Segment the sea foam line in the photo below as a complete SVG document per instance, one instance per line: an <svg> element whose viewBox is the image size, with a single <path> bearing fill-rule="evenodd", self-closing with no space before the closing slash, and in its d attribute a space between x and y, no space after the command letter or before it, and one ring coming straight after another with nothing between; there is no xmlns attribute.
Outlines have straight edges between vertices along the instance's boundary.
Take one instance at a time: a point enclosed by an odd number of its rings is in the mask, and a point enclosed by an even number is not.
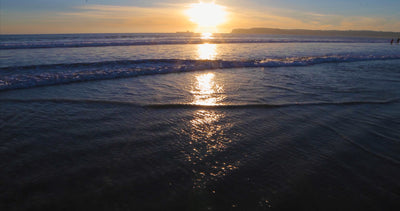
<svg viewBox="0 0 400 211"><path fill-rule="evenodd" d="M58 64L43 65L21 66L0 68L0 90L7 90L43 86L65 84L69 83L110 79L133 77L145 75L151 75L173 73L206 70L216 69L239 68L262 67L284 67L307 66L328 63L353 62L360 61L387 60L400 59L400 55L382 56L361 56L337 55L335 56L303 57L293 57L277 59L252 60L242 61L206 60L193 60L163 59L111 61L88 63Z"/></svg>
<svg viewBox="0 0 400 211"><path fill-rule="evenodd" d="M258 108L262 109L277 108L291 107L322 106L349 106L364 105L368 104L371 105L376 104L380 105L387 104L391 104L400 102L400 98L396 98L384 100L366 101L343 101L329 102L325 101L307 102L298 102L292 103L272 104L265 103L255 104L225 104L205 105L189 103L176 103L170 104L166 103L162 104L139 104L134 102L120 101L105 100L75 99L55 98L51 99L42 99L0 99L0 102L7 103L51 103L74 104L91 104L102 105L125 106L146 108L155 109L221 109L251 109Z"/></svg>
<svg viewBox="0 0 400 211"><path fill-rule="evenodd" d="M290 40L274 39L255 39L251 40L239 39L217 39L205 40L198 38L197 39L179 40L160 40L134 41L136 40L128 41L117 41L109 42L105 41L77 42L41 42L33 43L29 42L23 43L0 43L0 50L21 49L53 48L71 48L90 47L127 46L159 45L175 45L198 44L202 44L206 43L213 44L240 44L263 43L382 43L382 40L376 40L372 39L366 40L346 40L328 39L310 40L294 39Z"/></svg>

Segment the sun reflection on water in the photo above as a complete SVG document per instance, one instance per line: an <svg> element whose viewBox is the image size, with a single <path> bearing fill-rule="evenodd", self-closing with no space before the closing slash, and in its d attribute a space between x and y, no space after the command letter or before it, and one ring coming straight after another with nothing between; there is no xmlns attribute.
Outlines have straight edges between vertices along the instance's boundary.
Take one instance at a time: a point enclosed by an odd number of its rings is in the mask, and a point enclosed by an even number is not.
<svg viewBox="0 0 400 211"><path fill-rule="evenodd" d="M206 32L208 33L202 33L201 35L201 39L206 40L214 39L212 35L214 34L210 33Z"/></svg>
<svg viewBox="0 0 400 211"><path fill-rule="evenodd" d="M192 88L191 93L192 93L194 98L192 102L192 104L209 106L216 105L220 104L220 102L226 98L222 95L223 89L223 87L217 84L214 79L216 74L212 73L206 73L204 74L200 74L195 76L196 81L195 82Z"/></svg>
<svg viewBox="0 0 400 211"><path fill-rule="evenodd" d="M214 60L218 54L217 53L217 48L216 44L212 44L204 43L206 44L202 44L198 45L198 58L202 60Z"/></svg>
<svg viewBox="0 0 400 211"><path fill-rule="evenodd" d="M190 122L190 129L189 133L190 137L190 143L191 149L187 151L186 157L189 162L192 162L195 168L192 171L194 175L193 182L193 188L205 188L209 182L217 180L227 175L232 171L238 168L240 164L240 160L227 160L224 158L219 157L220 153L226 150L232 142L231 138L228 134L233 125L231 123L225 122L225 113L220 111L210 110L199 110L195 112L194 117Z"/></svg>
<svg viewBox="0 0 400 211"><path fill-rule="evenodd" d="M239 167L240 161L234 156L222 156L225 152L234 142L239 135L232 130L234 123L230 122L226 116L226 111L211 108L214 106L222 105L226 97L223 86L223 80L219 79L217 73L208 72L195 74L190 90L192 97L191 104L203 106L206 108L193 111L193 117L188 123L187 128L182 131L188 139L188 145L184 153L187 161L191 163L193 175L193 189L205 189L212 181L216 181L226 176Z"/></svg>

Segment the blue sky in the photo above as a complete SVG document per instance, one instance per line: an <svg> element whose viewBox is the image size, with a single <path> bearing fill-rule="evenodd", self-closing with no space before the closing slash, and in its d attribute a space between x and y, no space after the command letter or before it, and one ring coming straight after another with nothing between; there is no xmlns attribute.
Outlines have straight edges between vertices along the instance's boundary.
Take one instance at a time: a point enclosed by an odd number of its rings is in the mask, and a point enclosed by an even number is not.
<svg viewBox="0 0 400 211"><path fill-rule="evenodd" d="M0 29L2 34L11 33L77 33L130 32L172 32L184 30L196 30L196 25L190 22L183 12L190 3L197 3L197 0L166 0L162 1L146 0L0 0ZM226 23L218 27L219 32L229 32L234 28L266 27L277 28L331 29L348 30L363 30L400 31L400 0L394 0L318 0L216 0L215 3L225 6L229 13L229 18Z"/></svg>

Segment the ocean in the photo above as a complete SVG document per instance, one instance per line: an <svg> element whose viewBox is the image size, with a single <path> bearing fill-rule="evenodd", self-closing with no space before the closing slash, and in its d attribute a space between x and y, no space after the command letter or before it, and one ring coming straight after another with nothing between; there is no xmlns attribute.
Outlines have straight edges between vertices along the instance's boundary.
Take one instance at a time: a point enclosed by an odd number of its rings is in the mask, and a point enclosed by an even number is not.
<svg viewBox="0 0 400 211"><path fill-rule="evenodd" d="M54 35L0 35L0 210L397 210L400 206L400 45L381 38L329 37L282 35L216 34L209 37L188 33L172 34L76 34Z"/></svg>

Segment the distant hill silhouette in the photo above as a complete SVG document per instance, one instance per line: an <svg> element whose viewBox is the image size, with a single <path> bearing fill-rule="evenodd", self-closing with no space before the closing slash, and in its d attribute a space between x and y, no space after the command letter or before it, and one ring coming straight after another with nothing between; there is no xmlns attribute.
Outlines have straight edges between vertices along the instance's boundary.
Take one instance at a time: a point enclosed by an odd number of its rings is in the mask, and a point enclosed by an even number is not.
<svg viewBox="0 0 400 211"><path fill-rule="evenodd" d="M400 37L400 32L390 32L374 31L362 30L358 31L354 30L345 31L335 30L317 30L295 29L289 29L267 28L251 28L249 29L233 29L231 33L250 34L270 34L293 35L304 35L327 36L332 36L355 37L372 37L393 38Z"/></svg>

